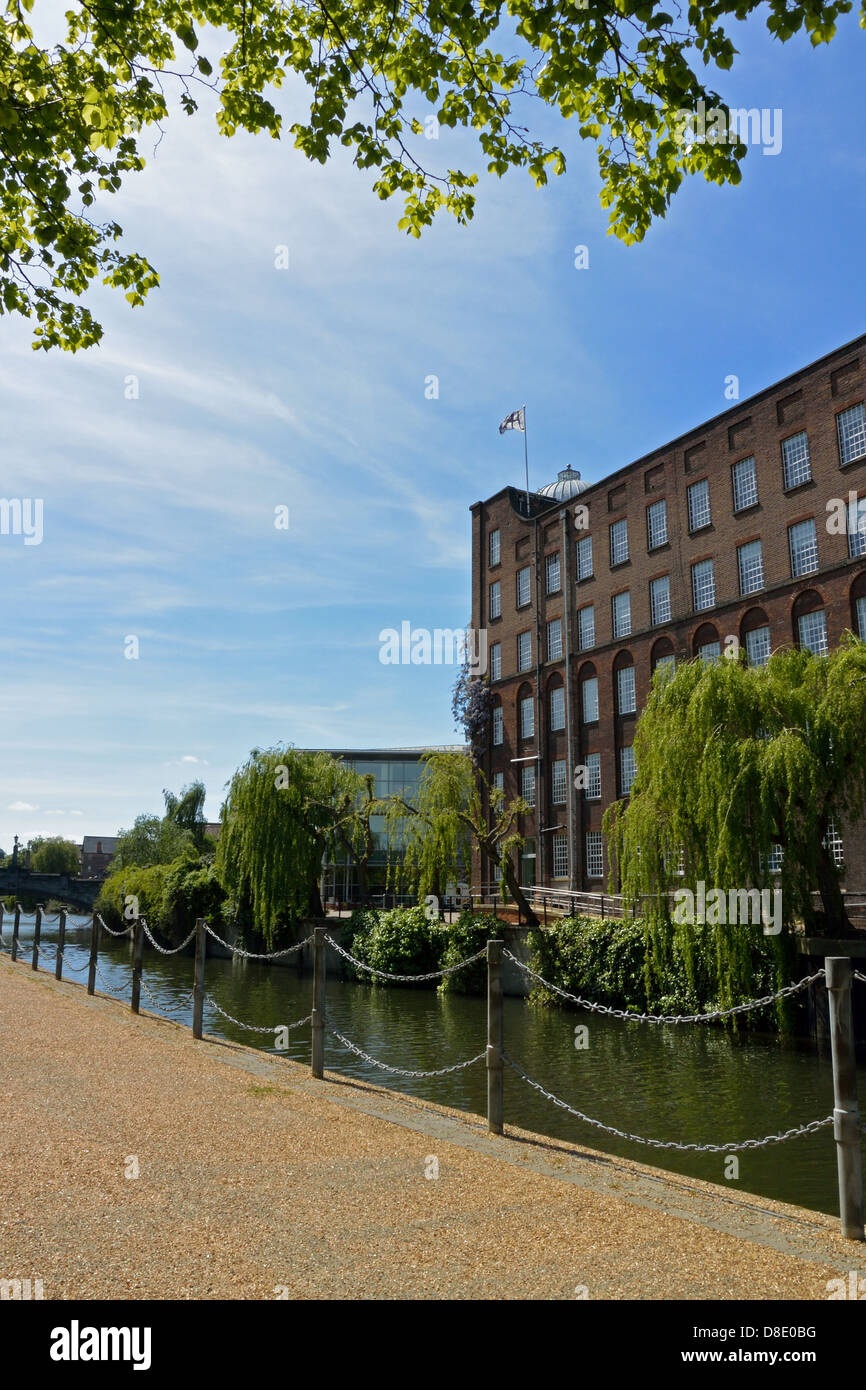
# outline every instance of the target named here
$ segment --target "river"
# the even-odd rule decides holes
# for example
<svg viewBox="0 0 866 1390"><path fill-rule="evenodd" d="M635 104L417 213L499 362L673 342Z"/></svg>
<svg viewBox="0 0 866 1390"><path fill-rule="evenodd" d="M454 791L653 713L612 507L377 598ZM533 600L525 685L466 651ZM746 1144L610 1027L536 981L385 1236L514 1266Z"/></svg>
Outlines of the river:
<svg viewBox="0 0 866 1390"><path fill-rule="evenodd" d="M629 1134L690 1143L720 1143L775 1134L832 1114L833 1100L829 1050L812 1042L752 1034L743 1038L701 1025L655 1026L532 1006L519 999L504 999L504 1049L524 1071L575 1108ZM739 1177L731 1177L726 1155L654 1149L608 1135L558 1109L506 1067L505 1078L505 1123L690 1176L837 1215L835 1148L831 1126L778 1144L739 1153ZM329 979L326 1011L333 1026L371 1056L403 1069L428 1070L443 1067L483 1052L486 1039L486 1007L484 999L408 988L375 988ZM207 958L206 993L236 1019L262 1027L289 1023L310 1013L312 979L294 970L250 961ZM437 1078L400 1078L381 1071L326 1036L325 1068L483 1116L487 1104L484 1062ZM142 1007L191 1025L192 956L161 956L147 943L144 959ZM102 934L97 989L130 999L131 943ZM68 917L63 978L85 981L90 932L83 917ZM204 1031L274 1052L272 1038L236 1027L205 1002ZM311 1033L307 1025L292 1032L284 1055L308 1064ZM43 968L54 969L57 921L42 926ZM21 954L30 960L33 918L20 922ZM588 1028L588 1048L575 1048L575 1027L580 1023ZM866 1098L866 1065L858 1068L861 1102ZM2 929L6 943L12 935L8 911Z"/></svg>

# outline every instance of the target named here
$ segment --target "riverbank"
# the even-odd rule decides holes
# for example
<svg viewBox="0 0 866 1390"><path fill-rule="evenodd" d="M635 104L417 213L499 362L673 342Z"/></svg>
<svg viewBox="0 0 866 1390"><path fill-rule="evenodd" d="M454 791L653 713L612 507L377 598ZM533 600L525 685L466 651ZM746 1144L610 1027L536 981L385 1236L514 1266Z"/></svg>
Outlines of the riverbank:
<svg viewBox="0 0 866 1390"><path fill-rule="evenodd" d="M5 1278L42 1279L46 1298L274 1298L284 1288L289 1298L571 1298L584 1287L590 1299L779 1298L827 1299L827 1281L862 1265L862 1248L840 1238L833 1218L698 1182L509 1127L505 1138L488 1137L482 1120L331 1073L317 1083L301 1065L221 1040L194 1043L188 1030L150 1015L133 1016L124 1005L2 958L0 972L5 1114L0 1139L4 1194L0 1224Z"/></svg>

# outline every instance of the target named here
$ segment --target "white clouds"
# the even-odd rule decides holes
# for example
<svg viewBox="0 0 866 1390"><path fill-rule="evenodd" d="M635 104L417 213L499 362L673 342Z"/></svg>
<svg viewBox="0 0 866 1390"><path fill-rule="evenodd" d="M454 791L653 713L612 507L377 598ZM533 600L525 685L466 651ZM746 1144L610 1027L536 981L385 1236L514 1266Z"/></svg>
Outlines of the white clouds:
<svg viewBox="0 0 866 1390"><path fill-rule="evenodd" d="M11 811L15 811L34 812L39 810L39 806L22 801L17 801L10 804L7 809Z"/></svg>

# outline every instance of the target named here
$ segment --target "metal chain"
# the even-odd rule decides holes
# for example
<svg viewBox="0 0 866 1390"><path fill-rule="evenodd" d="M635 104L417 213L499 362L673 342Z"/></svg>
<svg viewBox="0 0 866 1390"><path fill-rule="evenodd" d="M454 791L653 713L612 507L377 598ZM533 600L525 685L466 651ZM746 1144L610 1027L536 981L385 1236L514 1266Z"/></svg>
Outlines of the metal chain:
<svg viewBox="0 0 866 1390"><path fill-rule="evenodd" d="M103 987L106 992L118 998L126 987L125 983L118 989L112 988L105 979L97 965L95 968L95 975Z"/></svg>
<svg viewBox="0 0 866 1390"><path fill-rule="evenodd" d="M81 966L75 967L67 960L65 951L59 948L57 948L62 960L69 970L75 973L82 973L89 968L89 959Z"/></svg>
<svg viewBox="0 0 866 1390"><path fill-rule="evenodd" d="M792 1128L781 1134L769 1135L760 1139L750 1139L722 1144L683 1143L675 1141L666 1141L630 1134L586 1115L570 1106L530 1077L503 1051L503 1059L522 1080L559 1108L580 1120L618 1138L631 1142L659 1149L713 1153L734 1152L749 1149L758 1149L772 1144L781 1143L803 1134L815 1132L833 1123L833 1115L801 1126Z"/></svg>
<svg viewBox="0 0 866 1390"><path fill-rule="evenodd" d="M417 975L403 974L397 974L376 969L357 959L335 942L331 936L325 933L325 940L341 955L360 969L375 976L402 982L411 981L419 982L443 977L456 972L486 955L485 948L455 965L424 974Z"/></svg>
<svg viewBox="0 0 866 1390"><path fill-rule="evenodd" d="M186 947L195 935L195 928L179 946L171 949L162 947L155 939L148 926L146 919L140 918L143 929L148 939L156 950L161 954L166 955L170 955L178 953Z"/></svg>
<svg viewBox="0 0 866 1390"><path fill-rule="evenodd" d="M853 973L854 974L854 978L862 982L866 983L866 974L855 970Z"/></svg>
<svg viewBox="0 0 866 1390"><path fill-rule="evenodd" d="M685 1015L671 1015L639 1014L609 1007L577 996L546 980L505 948L502 954L540 984L583 1008L624 1020L660 1024L703 1023L746 1012L772 1003L779 999L791 996L825 975L823 968L795 983L781 989L775 993L726 1009L701 1014Z"/></svg>
<svg viewBox="0 0 866 1390"><path fill-rule="evenodd" d="M140 977L140 984L155 1008L159 1009L186 1008L193 998L193 991L190 991L188 995L178 1000L174 1000L167 1002L156 999L142 974Z"/></svg>
<svg viewBox="0 0 866 1390"><path fill-rule="evenodd" d="M263 1027L242 1022L229 1014L209 995L204 995L205 1002L209 1003L220 1015L235 1025L246 1030L261 1033L274 1033L283 1026L290 1030L301 1026L311 1021L312 1014L287 1025L280 1024Z"/></svg>
<svg viewBox="0 0 866 1390"><path fill-rule="evenodd" d="M257 953L247 951L235 945L231 945L218 936L207 922L205 922L205 929L210 936L221 945L235 955L249 959L261 959L268 960L294 953L309 943L314 939L312 933L302 941L282 950L269 953Z"/></svg>
<svg viewBox="0 0 866 1390"><path fill-rule="evenodd" d="M486 1056L485 1051L472 1058L440 1069L427 1071L403 1069L391 1066L372 1057L346 1038L331 1025L327 1025L329 1031L348 1049L372 1065L385 1071L408 1078L420 1078L441 1076L461 1070L470 1066L481 1060Z"/></svg>
<svg viewBox="0 0 866 1390"><path fill-rule="evenodd" d="M132 929L131 926L125 928L121 931L115 931L108 926L101 914L94 914L97 916L102 928L108 932L113 937L127 937ZM91 917L91 925L93 919Z"/></svg>

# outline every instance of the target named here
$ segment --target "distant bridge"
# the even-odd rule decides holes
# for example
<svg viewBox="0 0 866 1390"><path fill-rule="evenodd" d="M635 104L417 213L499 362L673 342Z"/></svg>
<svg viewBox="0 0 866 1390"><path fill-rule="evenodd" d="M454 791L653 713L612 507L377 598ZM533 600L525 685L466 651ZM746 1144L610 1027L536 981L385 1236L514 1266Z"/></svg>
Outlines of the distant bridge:
<svg viewBox="0 0 866 1390"><path fill-rule="evenodd" d="M0 868L0 897L28 897L46 902L51 899L88 911L92 908L102 886L102 879L80 879L64 873L57 874L31 872L19 866Z"/></svg>

